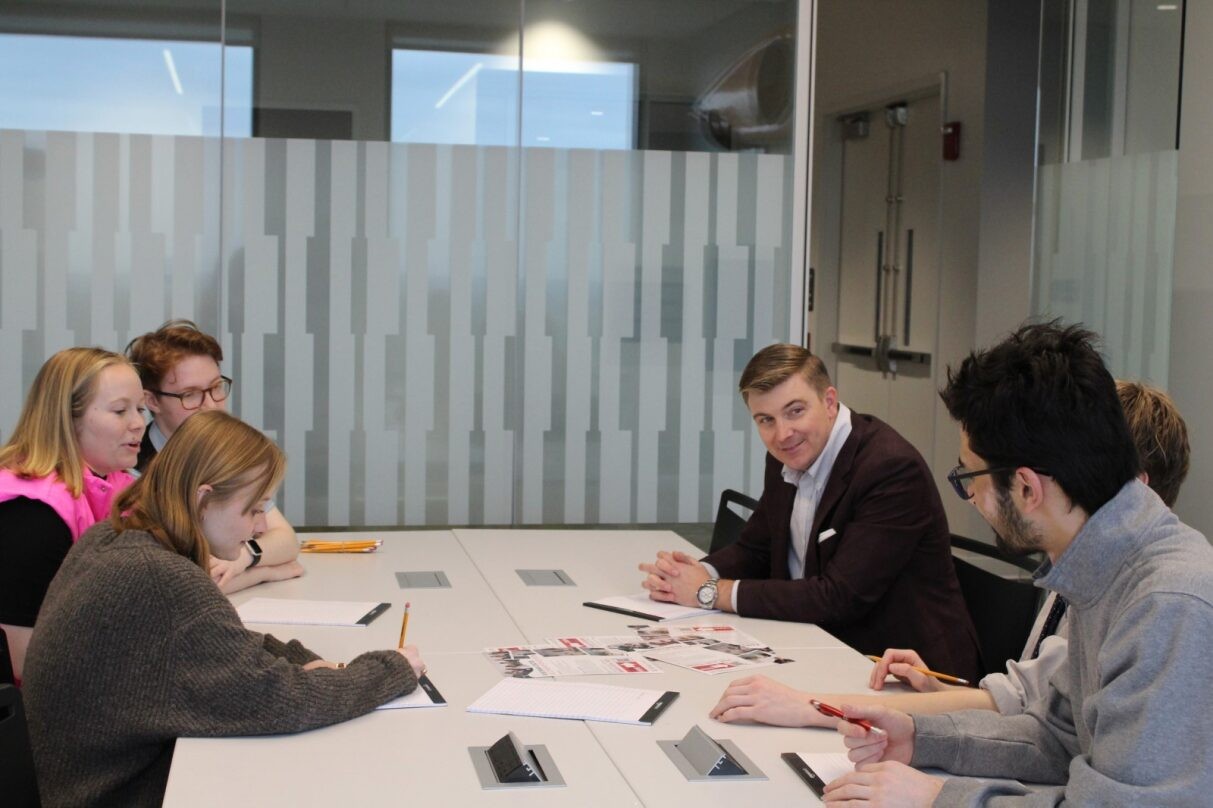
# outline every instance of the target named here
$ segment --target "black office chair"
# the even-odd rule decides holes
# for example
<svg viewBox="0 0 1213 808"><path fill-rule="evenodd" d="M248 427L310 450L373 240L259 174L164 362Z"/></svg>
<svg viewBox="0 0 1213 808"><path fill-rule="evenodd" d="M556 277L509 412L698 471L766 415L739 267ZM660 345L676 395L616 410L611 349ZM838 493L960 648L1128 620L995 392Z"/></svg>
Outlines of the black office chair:
<svg viewBox="0 0 1213 808"><path fill-rule="evenodd" d="M743 516L729 506L733 504L738 505L752 512L757 508L758 502L752 498L731 489L725 489L721 495L711 540L709 552L713 553L737 541L743 528L748 520L749 514Z"/></svg>
<svg viewBox="0 0 1213 808"><path fill-rule="evenodd" d="M1012 579L984 569L954 555L953 559L959 584L978 636L983 674L1004 671L1007 659L1018 659L1032 627L1039 607L1041 591L1028 579ZM1033 571L1039 563L1032 560L1005 556L995 546L952 534L951 539L952 547L995 559L1023 570Z"/></svg>
<svg viewBox="0 0 1213 808"><path fill-rule="evenodd" d="M19 690L11 684L0 685L0 762L0 794L4 795L3 800L4 804L13 808L39 808L40 802L25 715Z"/></svg>
<svg viewBox="0 0 1213 808"><path fill-rule="evenodd" d="M5 631L0 627L0 684L6 684L15 685L15 673L13 666Z"/></svg>

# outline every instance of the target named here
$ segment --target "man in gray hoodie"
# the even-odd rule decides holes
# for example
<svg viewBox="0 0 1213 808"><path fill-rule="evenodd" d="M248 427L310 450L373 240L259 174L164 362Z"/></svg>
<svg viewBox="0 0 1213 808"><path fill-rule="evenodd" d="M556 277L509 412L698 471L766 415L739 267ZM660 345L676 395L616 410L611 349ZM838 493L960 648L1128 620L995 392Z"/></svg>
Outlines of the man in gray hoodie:
<svg viewBox="0 0 1213 808"><path fill-rule="evenodd" d="M941 397L961 428L960 464L948 476L959 496L971 502L996 531L1001 547L1012 552L1044 551L1048 559L1036 574L1038 586L1058 593L1070 603L1069 660L1051 679L1046 693L1016 717L980 711L914 717L879 706L845 708L850 718L868 718L885 734L838 722L857 770L827 785L826 801L910 805L1060 805L1205 805L1213 791L1213 772L1206 760L1213 743L1213 695L1200 673L1213 655L1213 550L1201 534L1181 523L1149 488L1134 478L1138 462L1112 379L1094 346L1094 335L1076 326L1026 325L995 348L971 354L950 376ZM968 777L938 781L910 767L934 767Z"/></svg>

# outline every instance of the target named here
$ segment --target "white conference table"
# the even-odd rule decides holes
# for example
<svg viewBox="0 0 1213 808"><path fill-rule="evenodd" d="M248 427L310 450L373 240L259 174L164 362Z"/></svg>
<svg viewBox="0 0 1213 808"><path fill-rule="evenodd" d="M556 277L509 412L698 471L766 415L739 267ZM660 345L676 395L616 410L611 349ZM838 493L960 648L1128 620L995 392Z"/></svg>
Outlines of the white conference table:
<svg viewBox="0 0 1213 808"><path fill-rule="evenodd" d="M641 583L645 575L636 568L639 563L654 561L658 550L680 550L698 558L704 553L672 531L612 530L566 530L455 529L454 534L531 643L537 643L551 637L632 633L627 627L644 620L582 606L583 602L609 596L643 592ZM745 626L747 631L775 648L845 648L849 647L817 626L793 622L753 619L722 613L694 619L704 622ZM517 573L517 569L553 569L561 569L575 582L573 586L527 586Z"/></svg>
<svg viewBox="0 0 1213 808"><path fill-rule="evenodd" d="M435 684L449 702L447 707L376 712L346 723L306 733L259 738L181 739L176 745L164 806L209 806L221 787L225 804L267 806L397 805L423 801L462 805L726 805L762 800L778 805L816 800L779 757L781 752L843 751L841 740L833 731L720 724L707 716L733 675L710 676L660 663L664 674L573 678L581 681L680 692L680 697L652 727L472 714L465 708L501 678L482 652L483 647L539 642L554 636L630 633L637 619L584 607L582 601L639 590L638 562L652 558L659 549L697 550L669 531L462 530L418 531L305 535L333 539L383 538L383 546L375 554L302 555L307 574L299 579L263 585L232 597L237 604L252 597L390 601L393 607L365 628L250 626L286 639L295 638L329 659L348 659L365 650L395 646L403 601L412 601L408 640L420 646ZM811 626L715 614L674 624L719 623L736 625L796 661L757 671L797 687L822 692L865 692L870 662L826 632ZM546 744L568 786L515 790L481 790L466 747L489 745L511 729L523 744ZM701 783L686 781L655 742L679 739L696 723L713 737L734 740L769 780ZM449 589L400 589L395 572L442 570L452 582ZM515 569L562 569L574 586L526 586Z"/></svg>
<svg viewBox="0 0 1213 808"><path fill-rule="evenodd" d="M802 802L814 805L815 797L779 755L786 752L812 753L845 751L839 735L830 728L785 728L748 724L724 724L707 717L726 685L738 675L705 676L694 671L665 666L660 687L681 692L679 697L647 733L648 738L638 738L632 727L596 722L586 724L645 805L735 808L744 805L779 806ZM780 655L793 658L793 663L763 668L755 671L799 689L822 693L854 692L865 689L872 663L849 648L775 649ZM763 781L689 783L657 746L657 740L679 740L695 724L716 740L732 740L769 780ZM626 684L644 688L649 677L609 677L630 679ZM607 677L578 677L584 681L604 681Z"/></svg>
<svg viewBox="0 0 1213 808"><path fill-rule="evenodd" d="M642 805L629 784L584 722L467 713L465 707L494 685L501 677L481 654L438 653L425 656L431 679L449 703L444 707L378 711L341 724L298 734L257 738L179 739L163 806L318 806L344 808L367 806L431 806L484 804L505 806ZM524 745L546 744L568 785L564 787L482 791L466 747L488 746L512 729Z"/></svg>
<svg viewBox="0 0 1213 808"><path fill-rule="evenodd" d="M354 541L371 538L384 539L378 552L363 554L300 554L306 573L300 578L253 587L230 597L237 606L253 597L312 598L335 600L391 602L391 608L364 628L250 625L255 630L296 639L324 657L335 661L348 660L367 650L397 647L404 602L411 602L407 641L428 653L476 651L488 646L524 643L525 638L451 531L428 531L308 533L300 538ZM396 572L443 571L451 584L449 588L401 589Z"/></svg>

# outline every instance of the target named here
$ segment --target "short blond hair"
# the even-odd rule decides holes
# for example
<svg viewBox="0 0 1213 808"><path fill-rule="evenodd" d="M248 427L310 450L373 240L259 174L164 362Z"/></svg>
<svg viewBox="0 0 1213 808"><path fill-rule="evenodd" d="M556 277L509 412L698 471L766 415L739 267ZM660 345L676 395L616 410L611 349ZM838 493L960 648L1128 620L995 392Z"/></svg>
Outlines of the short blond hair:
<svg viewBox="0 0 1213 808"><path fill-rule="evenodd" d="M122 355L96 347L77 347L59 351L43 364L29 390L23 408L9 440L0 450L0 467L26 478L44 478L54 473L75 497L79 497L83 489L84 464L76 433L76 426L95 396L100 374L111 366L132 366Z"/></svg>
<svg viewBox="0 0 1213 808"><path fill-rule="evenodd" d="M205 570L209 567L210 551L201 525L204 506L229 501L247 486L254 485L254 491L245 503L245 511L250 510L281 482L285 469L285 458L280 449L259 431L223 411L207 411L191 416L176 430L139 479L115 500L111 520L116 530L135 529L148 531L166 548L192 560ZM198 490L206 484L213 489L199 498Z"/></svg>
<svg viewBox="0 0 1213 808"><path fill-rule="evenodd" d="M804 347L785 343L778 343L766 347L755 354L747 364L739 380L739 391L746 402L751 393L763 393L775 388L798 372L821 397L832 384L823 361Z"/></svg>
<svg viewBox="0 0 1213 808"><path fill-rule="evenodd" d="M1169 507L1173 506L1190 468L1190 445L1185 421L1170 396L1160 390L1137 382L1118 380L1116 385L1132 438L1137 450L1141 467L1148 477L1148 484Z"/></svg>

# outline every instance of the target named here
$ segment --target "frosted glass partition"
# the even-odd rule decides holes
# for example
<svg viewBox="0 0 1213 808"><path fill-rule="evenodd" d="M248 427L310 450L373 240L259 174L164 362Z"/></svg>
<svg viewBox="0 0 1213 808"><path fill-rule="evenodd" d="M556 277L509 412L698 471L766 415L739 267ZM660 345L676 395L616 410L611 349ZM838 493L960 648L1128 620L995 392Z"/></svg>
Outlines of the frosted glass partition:
<svg viewBox="0 0 1213 808"><path fill-rule="evenodd" d="M0 145L0 425L14 424L24 391L46 356L64 346L93 343L116 348L171 316L192 317L221 337L235 384L234 411L278 440L291 461L279 500L289 519L302 524L496 524L709 520L722 487L761 490L761 450L735 388L738 372L757 346L785 337L788 327L790 173L786 156L415 145L380 143L3 131ZM224 182L223 249L219 255L218 184Z"/></svg>
<svg viewBox="0 0 1213 808"><path fill-rule="evenodd" d="M1177 151L1132 154L1121 157L1039 166L1036 213L1034 311L1044 316L1064 318L1068 322L1081 322L1103 336L1103 347L1113 373L1126 378L1145 379L1165 388L1168 380L1173 258L1177 191Z"/></svg>
<svg viewBox="0 0 1213 808"><path fill-rule="evenodd" d="M1168 381L1177 178L1179 102L1184 2L1158 3L1145 0L1042 0L1037 173L1033 268L1033 313L1082 323L1100 334L1112 372L1127 378L1143 379L1165 388Z"/></svg>
<svg viewBox="0 0 1213 808"><path fill-rule="evenodd" d="M757 347L787 338L790 236L784 211L790 210L789 158L777 155L545 150L526 150L523 226L522 403L519 522L637 522L709 520L722 487L761 491L761 447L735 389L740 370Z"/></svg>
<svg viewBox="0 0 1213 808"><path fill-rule="evenodd" d="M45 358L65 347L96 344L121 351L131 337L155 327L169 317L190 317L211 328L219 323L219 190L220 142L219 138L0 130L0 439L6 439L19 413L25 392Z"/></svg>
<svg viewBox="0 0 1213 808"><path fill-rule="evenodd" d="M560 0L418 0L408 3L279 3L272 0L202 0L187 9L169 1L65 0L54 5L0 3L0 40L21 45L0 58L0 191L0 441L16 420L25 390L48 355L69 345L96 344L115 349L170 318L191 318L223 344L234 413L270 434L288 454L288 474L276 501L296 525L432 525L709 522L722 488L760 491L763 451L735 389L740 369L758 347L792 336L792 190L797 18L808 0ZM106 71L81 75L76 59L103 52ZM57 117L17 115L52 108Z"/></svg>

